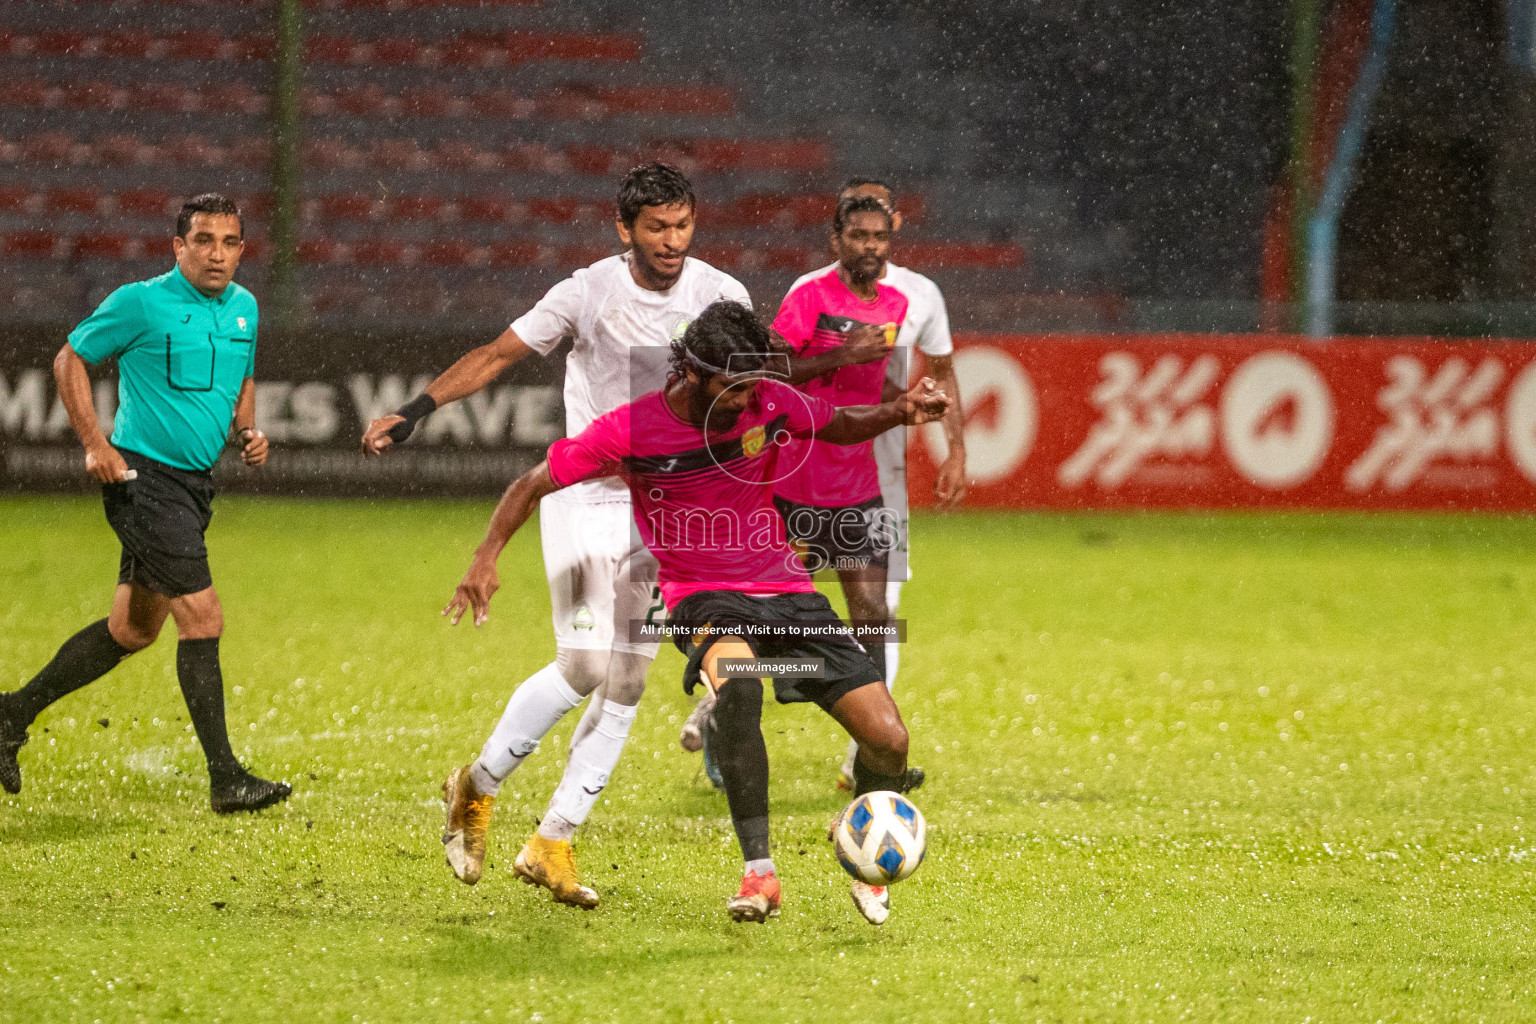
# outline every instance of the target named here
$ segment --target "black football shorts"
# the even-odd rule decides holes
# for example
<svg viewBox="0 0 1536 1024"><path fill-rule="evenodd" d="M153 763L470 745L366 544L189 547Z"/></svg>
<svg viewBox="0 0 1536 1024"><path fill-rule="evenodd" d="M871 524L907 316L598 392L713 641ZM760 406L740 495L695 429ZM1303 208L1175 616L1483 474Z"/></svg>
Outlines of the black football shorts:
<svg viewBox="0 0 1536 1024"><path fill-rule="evenodd" d="M778 703L811 702L828 711L847 693L873 683L883 684L883 678L863 648L846 632L847 628L823 594L816 592L755 596L733 591L702 591L685 597L669 612L669 624L674 627L673 641L688 660L683 679L685 689L690 695L700 682L703 660L714 640L737 631L759 658L806 660L819 658L824 664L824 679L772 678ZM834 634L825 638L761 639L742 627L753 625L828 627ZM698 635L707 626L708 634L700 639Z"/></svg>
<svg viewBox="0 0 1536 1024"><path fill-rule="evenodd" d="M136 479L102 486L105 515L122 546L118 583L136 583L156 593L173 598L198 592L213 586L204 535L211 518L214 489L210 473L177 469L126 449L118 449L130 468L137 473Z"/></svg>

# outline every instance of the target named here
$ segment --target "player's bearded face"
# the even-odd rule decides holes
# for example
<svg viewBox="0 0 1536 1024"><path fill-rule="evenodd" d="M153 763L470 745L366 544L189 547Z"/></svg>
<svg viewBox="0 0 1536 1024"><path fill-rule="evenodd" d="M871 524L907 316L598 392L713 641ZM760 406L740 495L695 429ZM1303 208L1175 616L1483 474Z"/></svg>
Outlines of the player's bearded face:
<svg viewBox="0 0 1536 1024"><path fill-rule="evenodd" d="M690 418L693 422L704 424L706 430L712 433L727 432L733 428L755 393L757 380L733 381L721 375L713 375L706 381L689 372L689 406Z"/></svg>
<svg viewBox="0 0 1536 1024"><path fill-rule="evenodd" d="M841 232L833 236L833 246L840 263L853 280L863 282L874 281L883 272L889 251L892 223L888 215L872 211L861 211L850 215Z"/></svg>
<svg viewBox="0 0 1536 1024"><path fill-rule="evenodd" d="M639 271L652 286L664 286L675 280L681 273L694 231L694 212L691 206L676 204L669 206L644 206L633 225L627 226L621 222L617 226L621 241L631 249Z"/></svg>

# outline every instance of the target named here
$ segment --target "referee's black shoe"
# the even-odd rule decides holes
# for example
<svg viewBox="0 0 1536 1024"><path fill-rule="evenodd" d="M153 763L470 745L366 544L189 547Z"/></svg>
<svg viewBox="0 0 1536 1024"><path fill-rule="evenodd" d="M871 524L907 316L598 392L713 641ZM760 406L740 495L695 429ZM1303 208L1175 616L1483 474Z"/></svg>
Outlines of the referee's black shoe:
<svg viewBox="0 0 1536 1024"><path fill-rule="evenodd" d="M216 813L225 814L247 811L257 811L286 799L291 793L291 787L285 783L265 780L249 773L243 773L230 780L214 784L211 791L211 806Z"/></svg>
<svg viewBox="0 0 1536 1024"><path fill-rule="evenodd" d="M15 719L7 695L0 695L0 787L10 794L19 793L21 786L21 776L17 755L19 748L28 741L27 728Z"/></svg>

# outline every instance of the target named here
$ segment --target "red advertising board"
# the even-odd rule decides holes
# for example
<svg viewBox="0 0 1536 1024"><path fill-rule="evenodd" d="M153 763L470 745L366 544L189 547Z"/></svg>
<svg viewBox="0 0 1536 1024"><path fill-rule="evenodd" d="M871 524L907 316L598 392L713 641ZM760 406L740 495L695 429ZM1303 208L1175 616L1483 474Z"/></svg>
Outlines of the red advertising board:
<svg viewBox="0 0 1536 1024"><path fill-rule="evenodd" d="M1275 508L1536 511L1536 342L1451 342L1428 339L1307 339L1273 335L1015 336L958 336L955 363L965 397L970 506L1026 508ZM913 505L930 505L934 467L945 451L941 429L932 425L911 432L909 486Z"/></svg>

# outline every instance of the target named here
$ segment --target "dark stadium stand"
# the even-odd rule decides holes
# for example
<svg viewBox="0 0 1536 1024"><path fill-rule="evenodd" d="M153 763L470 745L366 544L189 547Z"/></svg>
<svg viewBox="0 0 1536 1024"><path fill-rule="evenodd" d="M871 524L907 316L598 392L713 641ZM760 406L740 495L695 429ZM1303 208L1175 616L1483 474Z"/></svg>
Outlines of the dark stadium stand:
<svg viewBox="0 0 1536 1024"><path fill-rule="evenodd" d="M683 166L698 182L703 221L697 254L738 275L769 305L794 275L827 263L825 233L837 181L864 167L845 162L834 126L758 112L752 76L706 75L685 59L650 57L643 36L594 6L559 10L522 0L314 0L306 44L301 245L307 304L314 314L444 316L505 320L565 272L613 252L612 180L638 162L659 157ZM12 315L80 315L113 284L165 266L169 218L187 195L214 187L238 197L247 211L249 244L242 279L260 291L265 275L271 37L260 0L138 0L118 2L0 1L0 70L10 87L0 92L0 299ZM956 281L1007 283L1027 272L1024 250L1009 238L976 239L934 217L920 181L905 181L901 203L911 229L896 256L919 269L950 272Z"/></svg>

